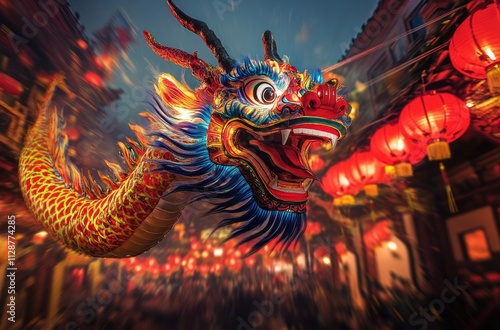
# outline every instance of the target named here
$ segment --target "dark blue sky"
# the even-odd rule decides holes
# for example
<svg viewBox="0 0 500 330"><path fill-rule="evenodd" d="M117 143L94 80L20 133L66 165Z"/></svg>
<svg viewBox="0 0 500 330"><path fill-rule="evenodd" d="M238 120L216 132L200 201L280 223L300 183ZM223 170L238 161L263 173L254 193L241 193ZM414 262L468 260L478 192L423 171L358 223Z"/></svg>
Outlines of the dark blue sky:
<svg viewBox="0 0 500 330"><path fill-rule="evenodd" d="M379 0L311 0L307 1L231 0L177 0L176 4L190 16L205 21L217 35L231 56L238 60L246 56L263 58L262 33L267 29L271 30L277 42L280 55L288 55L290 62L300 70L323 68L338 61L353 37L360 31L361 27L371 16ZM142 30L147 29L164 45L181 49L188 52L198 51L198 56L208 62L215 64L215 59L199 37L184 29L172 16L164 0L147 0L143 1L131 0L70 0L73 11L80 12L80 20L85 26L88 35L105 25L115 11L119 8L124 10L137 27L137 41L132 46L128 54L136 69L127 68L118 73L112 85L122 88L129 94L139 85L146 86L145 81L154 82L155 72L151 70L171 73L179 79L184 72L188 82L192 84L191 74L157 57L146 44L142 36ZM145 100L136 89L133 101ZM128 86L123 83L122 74L130 80ZM128 106L134 109L135 103Z"/></svg>
<svg viewBox="0 0 500 330"><path fill-rule="evenodd" d="M212 28L221 40L231 56L238 59L248 55L262 57L261 35L267 29L272 31L277 41L280 54L289 56L292 63L300 69L312 69L329 65L338 61L346 47L371 15L379 0L320 0L298 1L238 0L177 0L176 4L188 14L204 21ZM179 48L189 52L198 51L199 56L210 62L215 61L198 37L181 27L171 15L164 0L148 0L144 1L130 0L70 0L73 10L80 13L82 22L89 33L102 27L116 9L121 7L138 27L138 39L130 55L134 61L143 57L148 59L154 63L158 63L143 41L141 30L149 29L157 39L166 45ZM231 1L234 5L232 10L223 11L229 8ZM136 63L138 68L145 67L140 63Z"/></svg>

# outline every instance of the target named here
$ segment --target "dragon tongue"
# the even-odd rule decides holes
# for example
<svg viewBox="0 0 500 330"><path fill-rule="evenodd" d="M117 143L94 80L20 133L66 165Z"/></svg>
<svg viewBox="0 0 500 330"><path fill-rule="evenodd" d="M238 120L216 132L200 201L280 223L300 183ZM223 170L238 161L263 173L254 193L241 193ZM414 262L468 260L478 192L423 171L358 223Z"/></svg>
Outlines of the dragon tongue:
<svg viewBox="0 0 500 330"><path fill-rule="evenodd" d="M252 140L249 144L256 146L263 152L269 155L274 165L283 171L291 173L298 178L309 178L316 179L316 177L307 167L303 162L303 157L298 149L287 145L280 145L278 149L275 145L271 144L267 144L263 142L256 140Z"/></svg>

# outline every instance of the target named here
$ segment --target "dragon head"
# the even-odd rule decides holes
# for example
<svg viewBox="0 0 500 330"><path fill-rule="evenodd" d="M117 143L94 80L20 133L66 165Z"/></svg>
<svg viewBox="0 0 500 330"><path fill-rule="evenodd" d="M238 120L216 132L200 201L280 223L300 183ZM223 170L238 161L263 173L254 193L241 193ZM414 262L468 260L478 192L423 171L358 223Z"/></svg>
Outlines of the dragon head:
<svg viewBox="0 0 500 330"><path fill-rule="evenodd" d="M304 206L308 196L308 189L316 178L309 165L308 158L308 148L314 142L328 142L335 146L337 140L345 135L349 119L345 114L348 106L346 101L337 97L336 80L323 83L320 71L310 74L306 72L300 73L291 65L281 60L277 54L275 44L270 32L266 31L263 37L266 52L264 61L246 60L221 77L221 86L215 91L212 118L209 126L207 144L212 161L219 164L237 166L252 188L254 197L261 208L273 210L289 210L295 212L304 212ZM268 45L274 45L271 49Z"/></svg>
<svg viewBox="0 0 500 330"><path fill-rule="evenodd" d="M245 59L239 63L230 57L215 34L205 23L188 16L169 0L166 0L172 13L183 26L201 37L217 59L219 66L213 66L198 58L196 53L190 54L180 50L164 46L155 41L150 32L144 31L146 40L154 52L166 60L191 70L195 78L202 82L202 89L208 104L203 104L202 111L209 111L204 139L204 147L211 166L215 164L219 168L237 168L251 190L251 195L260 209L272 212L303 214L308 197L308 189L316 178L308 164L308 148L314 142L329 142L333 146L345 135L350 122L347 101L336 93L339 87L336 80L324 82L321 72L301 72L278 55L276 43L270 31L263 33L264 60ZM173 142L161 144L174 151ZM168 170L185 171L179 166ZM194 167L199 174L200 161ZM170 93L169 99L174 99L176 94ZM169 84L175 89L179 89L176 84Z"/></svg>

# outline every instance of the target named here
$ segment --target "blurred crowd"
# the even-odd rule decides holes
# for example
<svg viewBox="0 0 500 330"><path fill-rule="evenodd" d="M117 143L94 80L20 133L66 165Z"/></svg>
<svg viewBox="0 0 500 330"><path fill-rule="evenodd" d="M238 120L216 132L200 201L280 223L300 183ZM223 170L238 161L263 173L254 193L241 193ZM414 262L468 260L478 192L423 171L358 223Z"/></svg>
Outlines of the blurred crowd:
<svg viewBox="0 0 500 330"><path fill-rule="evenodd" d="M141 274L124 273L121 281L122 289L112 281L103 282L101 289L94 293L96 302L94 307L86 302L86 296L94 297L87 292L82 292L81 296L62 300L70 303L64 307L64 317L59 321L58 330L77 325L81 328L104 329L295 329L349 329L352 315L347 290L334 291L330 283L320 283L314 276L300 275L289 281L264 271L262 276L250 278L248 269L244 268L240 273L235 274L225 269L218 275L210 274L206 277L196 274L189 276L178 277L174 273L171 278ZM109 278L111 273L104 276Z"/></svg>
<svg viewBox="0 0 500 330"><path fill-rule="evenodd" d="M99 290L91 294L84 292L77 298L70 292L66 293L73 296L62 299L69 304L63 306L64 310L57 329L67 329L76 326L81 329L271 329L297 330L302 329L417 329L408 322L412 314L430 298L420 294L404 282L398 282L389 290L372 284L372 295L366 297L366 312L356 309L351 302L349 289L345 284L336 290L330 281L322 279L314 274L301 273L292 278L280 276L264 270L257 272L246 267L236 274L224 269L219 275L211 274L204 276L197 274L186 276L176 272L168 277L123 271L119 282L111 280L116 277L116 269L111 267L104 270L103 276L108 280L102 282ZM446 313L432 323L430 328L446 329ZM459 299L464 308L471 309L464 299ZM96 298L93 305L88 302L89 297Z"/></svg>

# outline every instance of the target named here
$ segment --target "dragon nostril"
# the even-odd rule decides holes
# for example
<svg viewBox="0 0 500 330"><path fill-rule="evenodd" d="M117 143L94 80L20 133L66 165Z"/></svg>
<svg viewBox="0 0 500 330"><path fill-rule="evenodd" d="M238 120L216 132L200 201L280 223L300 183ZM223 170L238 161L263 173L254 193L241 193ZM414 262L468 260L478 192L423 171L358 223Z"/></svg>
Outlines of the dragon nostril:
<svg viewBox="0 0 500 330"><path fill-rule="evenodd" d="M301 101L301 103L303 107L309 109L307 110L311 110L318 109L319 108L321 104L321 100L317 94L312 92L307 92L302 96Z"/></svg>
<svg viewBox="0 0 500 330"><path fill-rule="evenodd" d="M339 115L342 116L346 111L348 107L347 101L343 99L341 99L336 102L336 103L334 111Z"/></svg>

